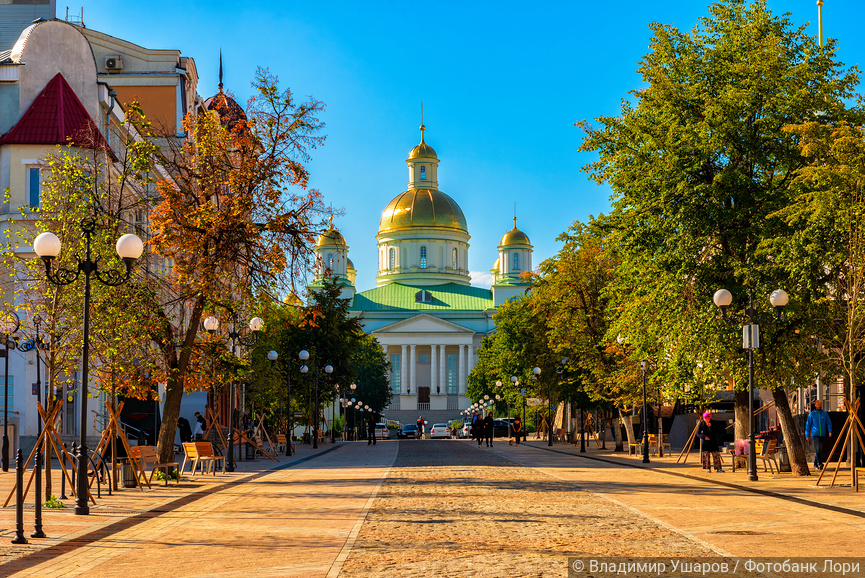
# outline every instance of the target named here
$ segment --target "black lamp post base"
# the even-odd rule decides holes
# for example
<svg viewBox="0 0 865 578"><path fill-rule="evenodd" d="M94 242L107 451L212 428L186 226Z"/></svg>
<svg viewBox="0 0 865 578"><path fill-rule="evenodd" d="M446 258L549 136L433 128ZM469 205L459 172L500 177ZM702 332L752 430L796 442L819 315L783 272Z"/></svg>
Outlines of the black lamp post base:
<svg viewBox="0 0 865 578"><path fill-rule="evenodd" d="M9 468L9 441L7 435L4 430L4 434L2 440L2 472L8 472Z"/></svg>

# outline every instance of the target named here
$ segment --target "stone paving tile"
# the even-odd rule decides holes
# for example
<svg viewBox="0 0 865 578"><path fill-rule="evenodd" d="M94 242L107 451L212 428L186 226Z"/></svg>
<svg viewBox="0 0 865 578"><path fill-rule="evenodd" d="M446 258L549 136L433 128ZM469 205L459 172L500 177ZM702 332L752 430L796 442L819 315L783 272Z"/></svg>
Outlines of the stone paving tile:
<svg viewBox="0 0 865 578"><path fill-rule="evenodd" d="M401 443L397 460L368 515L340 576L419 576L423 575L464 576L567 576L567 556L592 555L687 555L714 556L718 553L622 506L532 468L521 466L472 443L446 440Z"/></svg>

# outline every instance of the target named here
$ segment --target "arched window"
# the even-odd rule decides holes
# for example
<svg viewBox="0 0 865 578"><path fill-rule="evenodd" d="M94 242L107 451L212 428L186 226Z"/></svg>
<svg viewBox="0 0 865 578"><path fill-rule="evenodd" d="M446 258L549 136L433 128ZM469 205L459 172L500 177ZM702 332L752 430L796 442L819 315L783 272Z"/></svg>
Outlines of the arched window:
<svg viewBox="0 0 865 578"><path fill-rule="evenodd" d="M395 267L395 250L394 248L390 248L389 253L389 269L393 270Z"/></svg>
<svg viewBox="0 0 865 578"><path fill-rule="evenodd" d="M513 253L513 270L515 271L519 271L519 255L517 252Z"/></svg>
<svg viewBox="0 0 865 578"><path fill-rule="evenodd" d="M458 261L457 254L458 256L457 250L455 247L452 251L452 267L455 271L457 269Z"/></svg>
<svg viewBox="0 0 865 578"><path fill-rule="evenodd" d="M425 246L420 247L420 267L424 270L427 266L427 250Z"/></svg>
<svg viewBox="0 0 865 578"><path fill-rule="evenodd" d="M426 179L426 173L425 166L421 166L420 169L420 179Z"/></svg>
<svg viewBox="0 0 865 578"><path fill-rule="evenodd" d="M331 269L333 269L334 258L332 253L327 254L327 267Z"/></svg>

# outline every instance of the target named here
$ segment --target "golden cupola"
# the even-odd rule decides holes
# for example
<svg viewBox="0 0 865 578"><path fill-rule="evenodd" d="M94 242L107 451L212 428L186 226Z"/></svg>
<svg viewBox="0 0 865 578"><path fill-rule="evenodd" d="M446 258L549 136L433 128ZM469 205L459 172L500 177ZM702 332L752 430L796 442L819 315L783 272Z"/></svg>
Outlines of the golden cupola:
<svg viewBox="0 0 865 578"><path fill-rule="evenodd" d="M379 285L395 282L424 285L451 283L469 285L471 281L467 262L469 234L465 217L457 201L438 189L437 172L439 160L434 149L425 142L425 126L421 124L421 142L411 149L406 160L409 171L408 189L394 197L386 206L381 215L377 237L379 249L379 269L377 279Z"/></svg>

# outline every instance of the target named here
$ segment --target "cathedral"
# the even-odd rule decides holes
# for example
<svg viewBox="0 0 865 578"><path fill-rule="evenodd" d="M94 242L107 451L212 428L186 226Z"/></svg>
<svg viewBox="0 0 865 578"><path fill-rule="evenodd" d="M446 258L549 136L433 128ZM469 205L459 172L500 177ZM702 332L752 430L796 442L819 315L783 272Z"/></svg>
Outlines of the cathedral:
<svg viewBox="0 0 865 578"><path fill-rule="evenodd" d="M493 318L496 307L526 291L528 285L519 275L532 269L532 246L526 234L515 227L505 233L498 246L498 257L491 271L493 282L490 289L471 286L468 258L470 236L465 216L457 202L438 188L439 159L434 149L424 141L425 126L421 126L421 141L408 154L408 188L391 199L382 212L377 235L378 267L375 288L358 292L355 287L356 270L348 256L348 246L344 237L332 226L318 238L315 249L316 273L311 288L318 287L326 275L337 278L343 287L343 296L352 300L351 314L360 317L364 330L377 338L392 365L390 376L393 400L383 414L389 419L412 424L421 414L429 424L455 419L471 403L466 395L466 377L474 366L480 341L494 329Z"/></svg>

